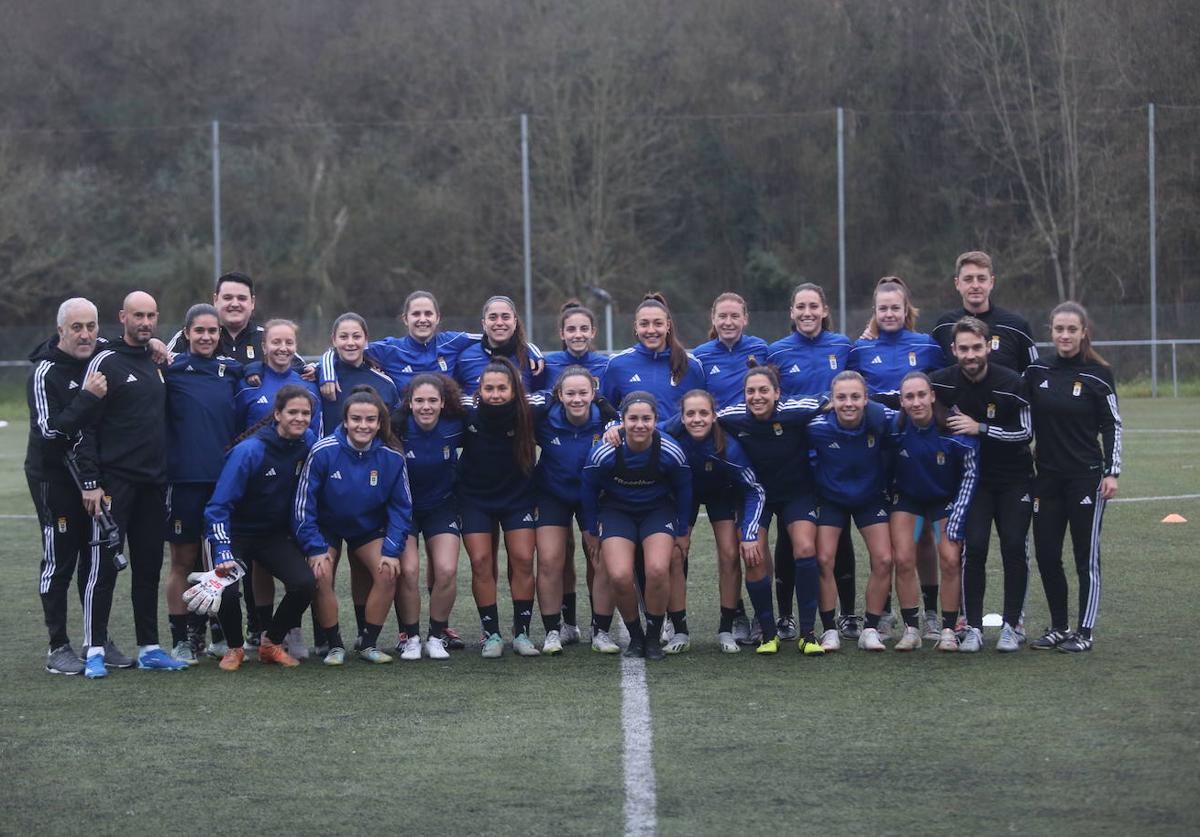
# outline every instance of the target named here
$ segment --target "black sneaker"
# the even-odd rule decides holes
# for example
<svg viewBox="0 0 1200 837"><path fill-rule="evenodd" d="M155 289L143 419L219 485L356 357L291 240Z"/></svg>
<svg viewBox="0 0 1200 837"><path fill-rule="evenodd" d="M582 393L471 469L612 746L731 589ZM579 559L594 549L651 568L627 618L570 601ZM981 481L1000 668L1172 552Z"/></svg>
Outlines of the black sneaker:
<svg viewBox="0 0 1200 837"><path fill-rule="evenodd" d="M1074 653L1091 651L1094 641L1092 637L1086 637L1076 632L1066 639L1058 646L1057 650L1061 652Z"/></svg>
<svg viewBox="0 0 1200 837"><path fill-rule="evenodd" d="M1052 629L1048 629L1041 637L1029 643L1031 649L1038 650L1052 650L1057 648L1074 636L1069 630L1063 631Z"/></svg>
<svg viewBox="0 0 1200 837"><path fill-rule="evenodd" d="M838 617L836 621L838 631L842 638L857 640L861 633L862 618L853 614L847 614Z"/></svg>
<svg viewBox="0 0 1200 837"><path fill-rule="evenodd" d="M647 644L644 635L631 636L627 647L622 656L629 658L642 658L648 656L648 646L652 645L658 648L659 654L665 656L656 643Z"/></svg>
<svg viewBox="0 0 1200 837"><path fill-rule="evenodd" d="M105 644L104 662L107 667L123 669L132 668L136 662L134 658L126 654L120 650L112 639L108 639Z"/></svg>
<svg viewBox="0 0 1200 837"><path fill-rule="evenodd" d="M658 643L647 643L645 647L645 659L656 661L665 659L666 655L665 649Z"/></svg>

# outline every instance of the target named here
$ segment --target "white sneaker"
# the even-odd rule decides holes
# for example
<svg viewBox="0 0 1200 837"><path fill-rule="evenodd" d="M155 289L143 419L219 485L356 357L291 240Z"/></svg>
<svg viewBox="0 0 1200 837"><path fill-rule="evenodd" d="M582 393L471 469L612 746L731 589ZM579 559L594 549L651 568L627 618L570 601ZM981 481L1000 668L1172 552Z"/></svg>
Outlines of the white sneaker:
<svg viewBox="0 0 1200 837"><path fill-rule="evenodd" d="M533 657L540 656L540 652L530 638L527 633L521 633L514 637L512 643L512 648L517 655L525 657Z"/></svg>
<svg viewBox="0 0 1200 837"><path fill-rule="evenodd" d="M878 630L874 628L864 628L861 633L857 643L860 650L878 652L886 650L886 647L880 638Z"/></svg>
<svg viewBox="0 0 1200 837"><path fill-rule="evenodd" d="M541 653L548 655L554 655L562 653L563 648L562 645L560 631L552 630L546 633Z"/></svg>
<svg viewBox="0 0 1200 837"><path fill-rule="evenodd" d="M830 629L823 632L821 636L820 643L823 650L828 653L841 650L841 641L840 634L838 629Z"/></svg>
<svg viewBox="0 0 1200 837"><path fill-rule="evenodd" d="M936 650L946 652L955 652L959 651L959 641L957 635L953 629L949 628L944 628L940 633L939 640L935 646Z"/></svg>
<svg viewBox="0 0 1200 837"><path fill-rule="evenodd" d="M684 633L676 633L664 647L665 654L679 654L688 651L690 647L690 638L688 634Z"/></svg>
<svg viewBox="0 0 1200 837"><path fill-rule="evenodd" d="M422 655L422 644L419 635L414 635L408 637L400 653L400 659L406 661L416 661L421 659Z"/></svg>
<svg viewBox="0 0 1200 837"><path fill-rule="evenodd" d="M445 641L441 637L430 636L425 644L425 653L430 659L441 660L448 659L450 655L445 645Z"/></svg>
<svg viewBox="0 0 1200 837"><path fill-rule="evenodd" d="M285 637L283 643L285 650L293 657L297 659L308 659L310 655L309 649L300 628L298 627L289 630Z"/></svg>
<svg viewBox="0 0 1200 837"><path fill-rule="evenodd" d="M593 631L591 642L591 646L593 651L604 654L615 654L620 653L621 649L613 640L608 632L598 629Z"/></svg>
<svg viewBox="0 0 1200 837"><path fill-rule="evenodd" d="M996 646L996 651L1006 653L1018 651L1020 647L1020 642L1015 629L1007 623L1003 623Z"/></svg>
<svg viewBox="0 0 1200 837"><path fill-rule="evenodd" d="M744 644L756 646L762 643L763 633L761 624L757 618L751 621L750 637L749 642Z"/></svg>
<svg viewBox="0 0 1200 837"><path fill-rule="evenodd" d="M580 640L580 631L577 625L566 623L564 621L559 632L559 639L562 646L579 644Z"/></svg>
<svg viewBox="0 0 1200 837"><path fill-rule="evenodd" d="M740 653L740 647L733 632L719 632L717 635L718 644L722 653ZM747 637L749 632L747 623Z"/></svg>
<svg viewBox="0 0 1200 837"><path fill-rule="evenodd" d="M497 633L490 633L483 639L481 649L481 657L489 659L502 657L504 644L501 636Z"/></svg>
<svg viewBox="0 0 1200 837"><path fill-rule="evenodd" d="M880 617L877 629L879 640L882 642L892 640L896 622L895 615L891 612L884 612Z"/></svg>
<svg viewBox="0 0 1200 837"><path fill-rule="evenodd" d="M664 646L670 642L675 635L675 630L673 624L669 618L664 620L661 636L660 644Z"/></svg>
<svg viewBox="0 0 1200 837"><path fill-rule="evenodd" d="M222 641L210 643L205 650L205 655L212 658L221 659L229 651L229 647L227 641L221 640Z"/></svg>
<svg viewBox="0 0 1200 837"><path fill-rule="evenodd" d="M169 655L174 659L183 662L190 666L197 664L198 660L190 643L185 641L176 644Z"/></svg>
<svg viewBox="0 0 1200 837"><path fill-rule="evenodd" d="M1022 645L1026 644L1027 639L1026 635L1024 613L1019 617L1018 624L1013 628L1017 638L1018 644Z"/></svg>
<svg viewBox="0 0 1200 837"><path fill-rule="evenodd" d="M796 620L793 616L780 617L777 621L777 632L780 639L786 641L795 640L798 636L798 628Z"/></svg>
<svg viewBox="0 0 1200 837"><path fill-rule="evenodd" d="M922 640L938 641L941 634L941 622L940 618L936 612L931 610L925 610L922 617L923 627Z"/></svg>
<svg viewBox="0 0 1200 837"><path fill-rule="evenodd" d="M733 622L733 627L731 635L735 643L742 644L750 644L751 627L750 620L745 615L738 615Z"/></svg>
<svg viewBox="0 0 1200 837"><path fill-rule="evenodd" d="M922 644L922 636L921 632L917 627L911 626L906 626L901 638L894 647L894 651L904 652L918 650Z"/></svg>
<svg viewBox="0 0 1200 837"><path fill-rule="evenodd" d="M972 627L968 627L959 645L959 652L972 653L979 652L982 648L982 631L978 628Z"/></svg>

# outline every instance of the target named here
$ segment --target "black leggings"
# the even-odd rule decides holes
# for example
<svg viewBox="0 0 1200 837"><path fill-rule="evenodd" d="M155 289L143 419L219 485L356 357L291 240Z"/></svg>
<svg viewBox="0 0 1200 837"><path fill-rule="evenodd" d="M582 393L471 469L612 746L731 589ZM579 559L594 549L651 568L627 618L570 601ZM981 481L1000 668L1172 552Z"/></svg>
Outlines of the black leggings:
<svg viewBox="0 0 1200 837"><path fill-rule="evenodd" d="M1033 508L1031 484L1025 483L995 490L981 486L974 495L965 522L965 544L962 554L963 611L971 627L981 628L986 584L986 566L993 521L999 538L1004 578L1003 620L1016 627L1023 611L1028 588L1029 574L1028 535Z"/></svg>
<svg viewBox="0 0 1200 837"><path fill-rule="evenodd" d="M1100 553L1100 537L1105 501L1099 494L1099 479L1093 474L1072 477L1040 473L1035 480L1033 529L1037 563L1052 620L1052 628L1062 631L1068 627L1068 587L1062 560L1062 553L1066 529L1070 529L1079 587L1078 596L1078 616L1080 629L1091 632L1098 615L1101 586Z"/></svg>
<svg viewBox="0 0 1200 837"><path fill-rule="evenodd" d="M315 577L298 545L290 535L277 534L257 537L233 537L231 543L231 552L248 568L255 561L266 569L285 586L285 593L274 613L269 626L265 626L266 638L275 643L280 643L290 629L298 625L301 616L311 603L316 585ZM234 584L224 591L218 618L230 648L238 648L244 645L239 589L239 584ZM248 573L243 580L248 586L251 581Z"/></svg>

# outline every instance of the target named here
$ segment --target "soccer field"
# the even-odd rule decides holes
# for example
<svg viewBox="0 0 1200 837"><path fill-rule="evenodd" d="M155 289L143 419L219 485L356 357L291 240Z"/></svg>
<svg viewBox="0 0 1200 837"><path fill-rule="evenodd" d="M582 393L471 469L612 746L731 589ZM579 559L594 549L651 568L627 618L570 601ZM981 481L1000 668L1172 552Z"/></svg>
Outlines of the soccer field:
<svg viewBox="0 0 1200 837"><path fill-rule="evenodd" d="M100 682L44 674L45 633L36 592L39 535L21 468L28 424L15 420L0 433L0 684L0 759L7 785L0 811L0 834L315 834L319 833L662 834L1179 834L1200 829L1200 671L1195 647L1200 489L1200 399L1129 400L1122 405L1126 434L1121 499L1107 510L1103 540L1104 586L1094 652L995 654L995 629L984 631L988 650L978 655L863 653L852 648L818 659L801 658L792 646L775 658L719 654L715 641L717 606L711 532L701 519L692 553L689 610L692 652L644 668L648 713L637 702L642 668L574 646L558 658L481 660L474 642L449 660L326 669L313 659L295 670L261 667L252 659L237 673L222 673L211 659L184 673L117 671ZM127 573L118 583L112 632L125 651L134 648ZM464 557L453 624L468 639L478 634ZM1036 569L1026 619L1032 635L1048 623ZM999 607L999 555L993 545L986 608ZM79 611L72 592L71 639L80 643ZM1186 526L1159 523L1171 511L1188 518ZM866 574L864 549L859 549L860 602ZM344 624L349 622L348 583L342 578ZM500 614L512 616L503 590Z"/></svg>

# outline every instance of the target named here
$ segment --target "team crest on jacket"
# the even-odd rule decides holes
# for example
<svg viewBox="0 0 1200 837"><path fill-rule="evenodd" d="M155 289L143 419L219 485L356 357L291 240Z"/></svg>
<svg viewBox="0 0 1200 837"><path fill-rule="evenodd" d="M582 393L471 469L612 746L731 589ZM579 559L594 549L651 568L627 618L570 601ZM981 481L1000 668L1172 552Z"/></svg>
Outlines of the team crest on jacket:
<svg viewBox="0 0 1200 837"><path fill-rule="evenodd" d="M829 354L828 359L829 365L831 370L837 370L837 358L835 354Z"/></svg>
<svg viewBox="0 0 1200 837"><path fill-rule="evenodd" d="M1000 349L1000 340L998 335L993 335L991 339L991 350L995 351Z"/></svg>
<svg viewBox="0 0 1200 837"><path fill-rule="evenodd" d="M908 352L908 361L910 366L915 367L917 363L917 357L915 352Z"/></svg>
<svg viewBox="0 0 1200 837"><path fill-rule="evenodd" d="M945 453L942 451L937 451L936 455L936 459L937 465L941 466L945 464Z"/></svg>
<svg viewBox="0 0 1200 837"><path fill-rule="evenodd" d="M174 524L174 532L177 536L182 534L182 521L179 519L175 519Z"/></svg>
<svg viewBox="0 0 1200 837"><path fill-rule="evenodd" d="M777 422L773 424L773 431L776 436L782 436L783 430L781 423Z"/></svg>
<svg viewBox="0 0 1200 837"><path fill-rule="evenodd" d="M253 359L255 356L254 348L253 345L247 345L246 350L246 355L248 359Z"/></svg>
<svg viewBox="0 0 1200 837"><path fill-rule="evenodd" d="M444 372L448 372L448 366L443 356L438 356L436 361L439 368Z"/></svg>
<svg viewBox="0 0 1200 837"><path fill-rule="evenodd" d="M450 446L443 446L443 457L447 462L450 458Z"/></svg>
<svg viewBox="0 0 1200 837"><path fill-rule="evenodd" d="M370 470L369 484L372 486L378 486L378 470Z"/></svg>
<svg viewBox="0 0 1200 837"><path fill-rule="evenodd" d="M226 369L226 365L222 362L218 367L218 377L224 377Z"/></svg>
<svg viewBox="0 0 1200 837"><path fill-rule="evenodd" d="M988 403L986 410L986 415L988 419L994 419L996 414L996 405L993 403Z"/></svg>
<svg viewBox="0 0 1200 837"><path fill-rule="evenodd" d="M867 444L868 448L873 448L875 444L876 439L874 434L867 434Z"/></svg>
<svg viewBox="0 0 1200 837"><path fill-rule="evenodd" d="M67 530L68 522L66 517L61 516L57 518L57 526L59 534L65 534Z"/></svg>
<svg viewBox="0 0 1200 837"><path fill-rule="evenodd" d="M705 472L709 472L713 471L713 463L710 461L705 461Z"/></svg>
<svg viewBox="0 0 1200 837"><path fill-rule="evenodd" d="M1077 397L1081 394L1082 386L1081 381L1075 381L1073 385L1072 392L1073 396Z"/></svg>

